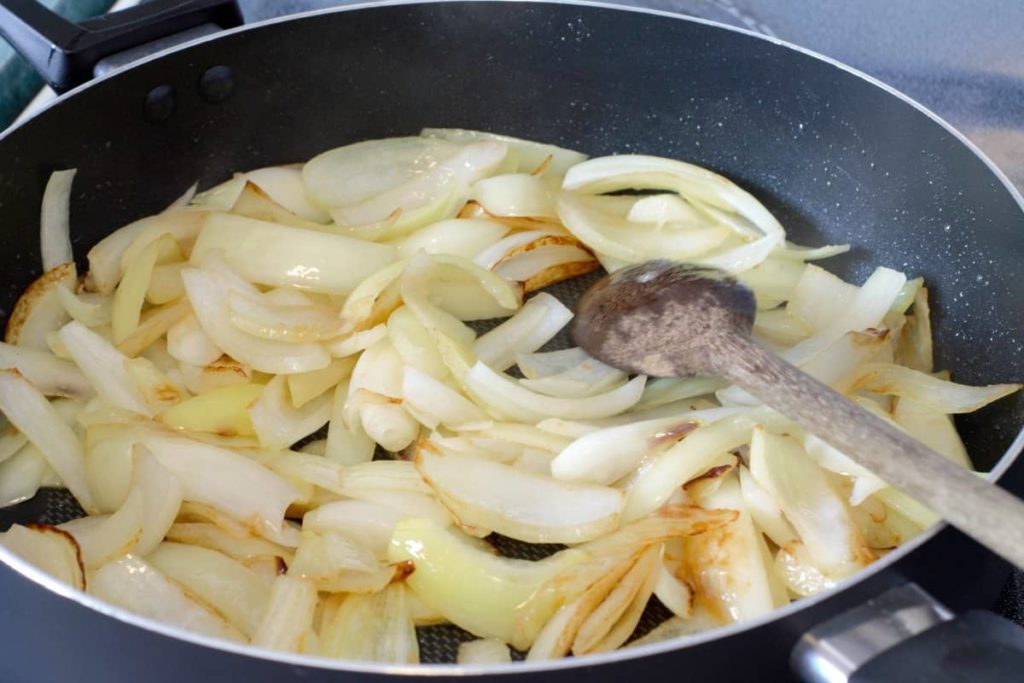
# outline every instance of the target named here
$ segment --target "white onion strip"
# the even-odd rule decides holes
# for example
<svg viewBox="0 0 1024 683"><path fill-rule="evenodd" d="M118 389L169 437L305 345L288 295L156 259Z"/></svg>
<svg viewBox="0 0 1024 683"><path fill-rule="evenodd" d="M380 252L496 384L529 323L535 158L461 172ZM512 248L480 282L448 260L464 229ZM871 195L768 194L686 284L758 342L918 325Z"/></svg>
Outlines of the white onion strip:
<svg viewBox="0 0 1024 683"><path fill-rule="evenodd" d="M47 271L61 264L74 261L70 236L70 200L72 183L78 169L54 171L48 181L43 195L40 222L40 238L43 271Z"/></svg>

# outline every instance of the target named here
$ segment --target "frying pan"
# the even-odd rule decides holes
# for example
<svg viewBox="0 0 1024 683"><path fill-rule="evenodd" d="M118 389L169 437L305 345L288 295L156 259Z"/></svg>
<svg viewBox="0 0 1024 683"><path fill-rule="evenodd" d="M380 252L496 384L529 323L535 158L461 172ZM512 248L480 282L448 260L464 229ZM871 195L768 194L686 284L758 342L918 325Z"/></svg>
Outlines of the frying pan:
<svg viewBox="0 0 1024 683"><path fill-rule="evenodd" d="M82 29L61 23L28 0L7 0L0 16L5 32L62 91L87 79L97 59L113 71L66 94L37 116L0 136L0 233L3 237L0 306L6 315L18 295L39 273L37 217L45 180L53 169L79 167L71 209L76 254L131 219L157 211L193 182L209 187L237 170L307 159L321 150L363 139L416 133L423 126L476 128L545 141L595 154L637 151L688 160L727 175L762 199L799 243L852 243L855 249L829 266L847 279L861 282L875 265L887 264L926 278L934 293L937 362L965 382L982 383L1024 378L1024 201L1001 173L966 139L927 110L863 74L793 46L716 24L655 12L583 3L465 2L367 5L309 14L223 31L121 66L124 50L167 34L237 23L238 11L225 2L154 2ZM384 680L400 675L540 677L569 681L601 679L786 680L796 672L812 680L954 680L1011 680L1022 666L1013 625L973 610L991 605L1009 572L1005 564L947 526L938 525L827 593L804 599L765 617L680 640L579 659L504 667L392 667L254 651L184 633L125 613L60 585L0 548L1 678L5 681L273 681ZM957 422L976 465L1016 493L1024 490L1024 466L1018 463L1024 402L1018 395ZM59 522L74 513L58 492L43 491L32 500L3 512L2 525L33 520ZM422 651L435 662L450 657L459 633L421 631Z"/></svg>

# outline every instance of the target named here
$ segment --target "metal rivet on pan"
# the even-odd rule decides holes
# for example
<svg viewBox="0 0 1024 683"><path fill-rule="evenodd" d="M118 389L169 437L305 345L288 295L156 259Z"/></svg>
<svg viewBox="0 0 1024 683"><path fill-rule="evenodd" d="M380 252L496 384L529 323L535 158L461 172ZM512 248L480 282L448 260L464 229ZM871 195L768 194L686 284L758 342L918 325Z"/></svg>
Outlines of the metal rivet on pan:
<svg viewBox="0 0 1024 683"><path fill-rule="evenodd" d="M176 95L173 87L169 85L160 85L149 91L144 100L144 114L147 120L154 123L158 123L163 122L170 118L174 111L176 106Z"/></svg>
<svg viewBox="0 0 1024 683"><path fill-rule="evenodd" d="M200 78L199 85L199 93L203 100L209 103L219 103L228 98L232 92L235 84L233 74L230 68L223 65L218 65L207 69Z"/></svg>

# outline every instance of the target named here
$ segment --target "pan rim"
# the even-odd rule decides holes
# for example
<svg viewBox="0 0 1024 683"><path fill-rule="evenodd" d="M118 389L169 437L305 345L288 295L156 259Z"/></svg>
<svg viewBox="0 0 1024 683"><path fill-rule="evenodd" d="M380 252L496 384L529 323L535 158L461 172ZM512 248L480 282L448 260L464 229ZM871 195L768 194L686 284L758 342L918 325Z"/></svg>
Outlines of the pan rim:
<svg viewBox="0 0 1024 683"><path fill-rule="evenodd" d="M755 629L821 603L844 590L881 572L905 557L946 528L947 524L941 521L888 555L822 593L793 602L754 619L675 639L578 658L494 665L425 664L411 665L391 665L343 660L273 651L202 636L129 612L69 586L44 573L1 545L0 561L35 583L82 606L131 625L165 636L242 656L317 669L382 675L441 676L509 675L559 671L572 668L622 662L681 650ZM1024 214L1024 197L999 167L972 141L942 117L904 93L870 75L833 58L784 40L720 22L663 10L630 6L594 0L502 0L506 4L569 5L636 13L699 24L765 41L820 61L863 80L916 109L941 127L982 161L989 171L1003 186ZM409 5L441 4L453 0L371 0L356 4L315 10L259 21L192 40L158 52L122 67L67 92L44 106L34 115L0 133L0 143L41 114L99 83L114 78L136 67L223 37L276 24L349 11ZM985 478L996 482L1024 451L1024 429L1023 425L1012 443ZM493 0L456 0L482 4Z"/></svg>

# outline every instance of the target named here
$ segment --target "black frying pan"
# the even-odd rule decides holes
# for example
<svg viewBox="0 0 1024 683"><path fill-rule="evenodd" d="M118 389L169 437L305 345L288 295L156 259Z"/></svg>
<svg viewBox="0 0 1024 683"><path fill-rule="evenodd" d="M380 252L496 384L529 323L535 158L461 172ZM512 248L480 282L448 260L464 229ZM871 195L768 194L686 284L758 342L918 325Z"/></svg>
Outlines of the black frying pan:
<svg viewBox="0 0 1024 683"><path fill-rule="evenodd" d="M850 242L857 248L829 266L855 281L883 262L927 279L936 295L937 364L954 369L960 381L979 383L1024 378L1024 203L1006 179L961 136L926 110L877 82L813 54L734 29L663 14L580 4L461 2L370 6L310 14L229 31L138 63L70 92L32 120L0 136L0 227L5 246L0 305L6 313L22 289L39 274L37 216L45 179L56 168L79 167L72 204L74 242L78 255L117 226L161 208L194 179L206 187L241 169L305 159L322 150L361 139L414 133L424 126L476 128L547 141L597 154L640 152L685 159L725 174L757 195L801 243ZM394 673L480 673L476 670L398 669L253 652L172 631L62 589L0 551L1 680L251 681L379 679ZM924 534L827 594L803 600L764 618L683 641L540 665L520 665L491 674L557 674L560 680L681 677L697 680L777 680L789 677L789 652L810 628L831 641L859 617L846 614L828 636L821 624L853 607L868 605L866 618L902 603L901 618L928 612L919 595L904 590L869 604L887 590L914 582L956 612L991 606L1007 575L1007 566L952 529L941 527ZM918 661L910 645L888 667L889 676L941 677L988 666L987 675L1018 673L1007 624L976 616L928 631L911 642L947 648ZM1017 493L1024 491L1024 466L1017 465L1024 401L1018 395L957 423L975 462ZM104 21L114 48L92 34L73 36L65 25L57 39L88 47L63 60L57 51L37 53L37 64L54 70L52 82L65 88L86 76L91 62L130 45L117 21ZM157 1L136 11L133 30L158 35L141 16L176 5L174 31L205 22L230 23L238 14L199 14L183 23L180 10L198 3ZM56 518L68 512L48 492L4 514L4 523ZM806 676L825 661L806 648L795 660ZM25 13L34 2L5 2L53 35L55 26ZM855 672L855 681L876 679L870 663ZM22 43L41 36L14 30Z"/></svg>

